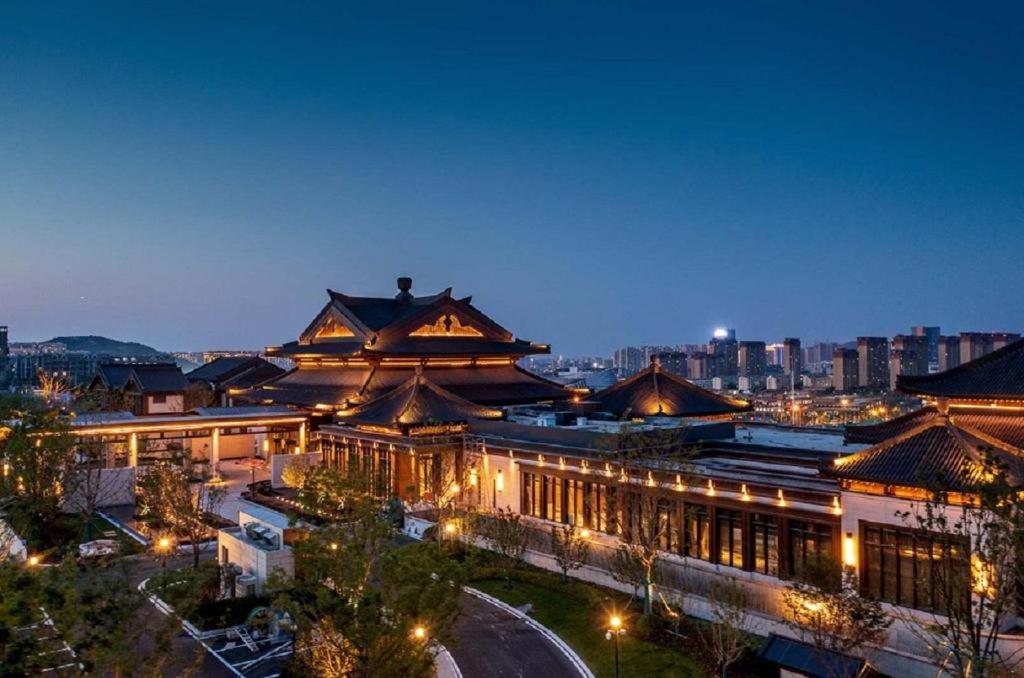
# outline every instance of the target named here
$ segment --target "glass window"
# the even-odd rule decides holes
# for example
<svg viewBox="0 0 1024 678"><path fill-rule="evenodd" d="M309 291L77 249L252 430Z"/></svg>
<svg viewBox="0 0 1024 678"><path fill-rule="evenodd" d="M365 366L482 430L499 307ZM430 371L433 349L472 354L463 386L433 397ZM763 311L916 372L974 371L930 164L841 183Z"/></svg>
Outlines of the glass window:
<svg viewBox="0 0 1024 678"><path fill-rule="evenodd" d="M790 552L790 560L789 564L791 574L798 575L809 562L813 562L817 559L830 559L835 558L832 537L832 526L825 524L793 520L789 522Z"/></svg>
<svg viewBox="0 0 1024 678"><path fill-rule="evenodd" d="M742 514L737 511L718 509L716 516L718 527L718 542L719 546L718 563L739 568L743 566Z"/></svg>
<svg viewBox="0 0 1024 678"><path fill-rule="evenodd" d="M710 544L710 525L709 512L707 506L692 504L685 504L684 511L686 528L684 538L684 552L685 556L711 561Z"/></svg>
<svg viewBox="0 0 1024 678"><path fill-rule="evenodd" d="M866 594L883 601L923 610L933 610L941 612L944 605L941 586L950 585L947 575L959 571L957 575L964 583L956 588L970 595L970 568L960 544L937 535L899 527L865 526L863 530L864 547L863 588Z"/></svg>
<svg viewBox="0 0 1024 678"><path fill-rule="evenodd" d="M662 550L669 551L678 551L678 538L677 534L678 528L676 514L676 502L666 499L659 499L657 503L657 525L659 546Z"/></svg>
<svg viewBox="0 0 1024 678"><path fill-rule="evenodd" d="M754 570L761 573L774 576L779 576L778 527L776 518L760 514L754 514L752 525L752 536L754 543Z"/></svg>

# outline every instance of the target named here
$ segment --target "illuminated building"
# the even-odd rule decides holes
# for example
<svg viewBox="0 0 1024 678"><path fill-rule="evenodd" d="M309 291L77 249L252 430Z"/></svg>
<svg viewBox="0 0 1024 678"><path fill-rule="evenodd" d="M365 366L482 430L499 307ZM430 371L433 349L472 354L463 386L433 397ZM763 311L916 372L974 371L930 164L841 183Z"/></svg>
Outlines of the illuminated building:
<svg viewBox="0 0 1024 678"><path fill-rule="evenodd" d="M889 343L887 337L857 337L858 363L858 385L863 388L882 389L889 386Z"/></svg>
<svg viewBox="0 0 1024 678"><path fill-rule="evenodd" d="M399 293L393 298L357 297L328 290L329 301L296 341L267 349L268 356L288 357L297 363L294 370L261 386L232 394L253 402L291 405L311 410L340 411L369 403L408 383L420 367L428 381L462 399L490 407L567 399L571 394L560 385L527 372L515 364L524 356L549 353L549 346L518 339L472 305L470 297L455 298L450 288L432 296L416 297L411 293L412 279L399 278Z"/></svg>
<svg viewBox="0 0 1024 678"><path fill-rule="evenodd" d="M764 377L767 372L767 351L765 342L761 341L740 341L738 351L738 364L739 376L744 377Z"/></svg>

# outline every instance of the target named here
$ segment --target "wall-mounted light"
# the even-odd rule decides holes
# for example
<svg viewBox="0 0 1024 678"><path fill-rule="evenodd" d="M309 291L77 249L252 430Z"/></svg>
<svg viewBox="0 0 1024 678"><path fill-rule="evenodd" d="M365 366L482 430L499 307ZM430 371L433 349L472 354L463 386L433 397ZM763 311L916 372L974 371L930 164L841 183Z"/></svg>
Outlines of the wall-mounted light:
<svg viewBox="0 0 1024 678"><path fill-rule="evenodd" d="M741 499L746 502L750 501L751 497L746 484L745 483L741 485Z"/></svg>
<svg viewBox="0 0 1024 678"><path fill-rule="evenodd" d="M476 468L471 468L469 475L469 483L471 487L476 487L478 483L478 476Z"/></svg>
<svg viewBox="0 0 1024 678"><path fill-rule="evenodd" d="M781 488L777 490L777 499L779 507L785 507L787 504L783 490Z"/></svg>
<svg viewBox="0 0 1024 678"><path fill-rule="evenodd" d="M842 508L840 504L839 497L833 497L832 506L832 512L836 515L842 515Z"/></svg>
<svg viewBox="0 0 1024 678"><path fill-rule="evenodd" d="M707 484L707 496L715 496L716 492L713 479L708 479Z"/></svg>
<svg viewBox="0 0 1024 678"><path fill-rule="evenodd" d="M685 488L683 484L681 479L681 475L677 474L676 478L675 487L676 491L682 492Z"/></svg>
<svg viewBox="0 0 1024 678"><path fill-rule="evenodd" d="M496 473L495 480L495 487L496 491L500 492L504 492L504 479L503 475L502 470L498 469Z"/></svg>
<svg viewBox="0 0 1024 678"><path fill-rule="evenodd" d="M843 564L848 567L855 567L857 562L856 551L856 545L853 533L851 532L846 532L843 542Z"/></svg>
<svg viewBox="0 0 1024 678"><path fill-rule="evenodd" d="M651 471L649 471L648 474L647 482L648 486L653 487L655 486L655 480Z"/></svg>

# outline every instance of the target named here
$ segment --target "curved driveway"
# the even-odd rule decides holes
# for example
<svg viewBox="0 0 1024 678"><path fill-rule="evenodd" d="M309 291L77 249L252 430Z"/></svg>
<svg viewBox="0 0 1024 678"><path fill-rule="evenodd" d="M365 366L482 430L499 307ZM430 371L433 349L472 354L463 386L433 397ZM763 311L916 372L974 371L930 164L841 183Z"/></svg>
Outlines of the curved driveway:
<svg viewBox="0 0 1024 678"><path fill-rule="evenodd" d="M455 632L458 641L448 648L464 678L539 678L580 678L580 672L553 643L523 620L482 600L463 592L462 597L462 614L456 623Z"/></svg>

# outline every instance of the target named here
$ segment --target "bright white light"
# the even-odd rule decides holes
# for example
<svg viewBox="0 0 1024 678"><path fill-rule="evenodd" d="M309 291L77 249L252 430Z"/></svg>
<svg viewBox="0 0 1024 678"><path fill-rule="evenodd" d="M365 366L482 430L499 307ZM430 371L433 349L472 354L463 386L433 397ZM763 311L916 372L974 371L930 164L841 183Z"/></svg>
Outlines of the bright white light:
<svg viewBox="0 0 1024 678"><path fill-rule="evenodd" d="M727 329L723 328L716 328L713 334L714 338L719 339L723 339L728 337L728 333Z"/></svg>

